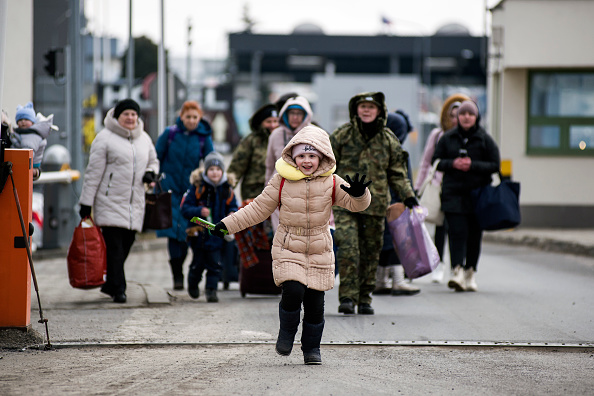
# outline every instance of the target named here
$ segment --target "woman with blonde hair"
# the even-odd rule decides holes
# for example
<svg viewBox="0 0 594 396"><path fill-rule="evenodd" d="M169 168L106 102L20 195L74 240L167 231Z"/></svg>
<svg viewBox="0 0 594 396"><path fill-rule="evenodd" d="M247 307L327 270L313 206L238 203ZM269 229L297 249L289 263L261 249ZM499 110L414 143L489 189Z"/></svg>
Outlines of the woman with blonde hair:
<svg viewBox="0 0 594 396"><path fill-rule="evenodd" d="M440 119L440 126L432 130L427 139L418 172L414 187L417 192L423 183L432 165L431 160L438 142L445 132L457 126L457 112L461 103L466 100L470 100L469 97L461 93L457 93L450 96L445 100L441 110ZM438 283L442 281L445 271L443 261L443 255L445 243L445 238L447 234L447 225L444 219L444 224L435 226L435 232L434 241L440 257L440 263L436 269L432 274L433 281ZM437 184L441 184L443 176L442 172L436 171L432 183Z"/></svg>

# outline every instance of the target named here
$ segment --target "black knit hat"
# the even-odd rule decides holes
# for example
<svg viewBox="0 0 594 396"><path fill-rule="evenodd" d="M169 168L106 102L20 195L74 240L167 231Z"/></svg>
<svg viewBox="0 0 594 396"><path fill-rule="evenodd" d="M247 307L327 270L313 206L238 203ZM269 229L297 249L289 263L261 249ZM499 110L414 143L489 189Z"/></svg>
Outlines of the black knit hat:
<svg viewBox="0 0 594 396"><path fill-rule="evenodd" d="M276 105L272 104L266 104L256 111L253 115L250 120L250 126L252 130L258 129L263 121L270 117L278 117L278 113Z"/></svg>
<svg viewBox="0 0 594 396"><path fill-rule="evenodd" d="M132 99L128 98L121 101L116 104L113 115L115 119L118 119L121 114L126 110L134 110L140 117L140 107L138 103Z"/></svg>

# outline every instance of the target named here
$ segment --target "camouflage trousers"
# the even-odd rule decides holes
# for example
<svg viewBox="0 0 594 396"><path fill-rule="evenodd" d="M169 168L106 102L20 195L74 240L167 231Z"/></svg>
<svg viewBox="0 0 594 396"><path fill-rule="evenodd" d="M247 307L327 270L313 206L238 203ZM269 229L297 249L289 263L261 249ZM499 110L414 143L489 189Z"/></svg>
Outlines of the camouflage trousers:
<svg viewBox="0 0 594 396"><path fill-rule="evenodd" d="M342 211L334 211L336 228L335 235L338 247L337 258L340 276L339 295L339 301L349 297L355 304L364 303L371 303L371 293L375 290L376 272L383 243L385 217L367 215Z"/></svg>

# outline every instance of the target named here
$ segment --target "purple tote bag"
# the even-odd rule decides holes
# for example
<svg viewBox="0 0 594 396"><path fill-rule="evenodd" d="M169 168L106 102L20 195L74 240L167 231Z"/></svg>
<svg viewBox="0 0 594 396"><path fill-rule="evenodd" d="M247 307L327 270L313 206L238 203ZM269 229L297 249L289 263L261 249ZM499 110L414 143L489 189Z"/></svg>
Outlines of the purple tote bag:
<svg viewBox="0 0 594 396"><path fill-rule="evenodd" d="M395 248L407 275L411 280L425 275L433 271L437 266L440 260L439 255L430 235L423 221L427 215L427 209L419 206L412 209L406 208L399 217L387 223L388 224Z"/></svg>

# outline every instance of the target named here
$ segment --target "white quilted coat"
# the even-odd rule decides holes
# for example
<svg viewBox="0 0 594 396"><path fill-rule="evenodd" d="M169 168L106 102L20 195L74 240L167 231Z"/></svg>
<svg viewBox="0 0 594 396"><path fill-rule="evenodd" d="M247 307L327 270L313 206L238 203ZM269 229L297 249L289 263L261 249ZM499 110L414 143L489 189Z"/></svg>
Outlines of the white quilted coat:
<svg viewBox="0 0 594 396"><path fill-rule="evenodd" d="M368 188L362 197L354 198L340 188L341 184L349 185L342 178L333 174L336 163L327 133L321 129L314 126L307 126L292 138L283 151L282 157L277 162L277 171L264 190L252 203L222 220L229 232L234 233L264 221L279 206L279 191L281 182L284 176L285 181L281 191L279 216L280 224L275 234L272 251L274 280L277 286L288 280L298 281L309 288L322 291L332 289L334 285L334 256L332 248L332 239L329 228L332 203L332 190L335 195L335 204L351 211L364 211L372 201ZM291 157L292 146L308 142L325 155L313 176L308 177L298 170L294 161Z"/></svg>
<svg viewBox="0 0 594 396"><path fill-rule="evenodd" d="M104 129L97 134L91 146L89 162L85 172L80 204L93 207L93 215L95 222L98 226L110 226L139 231L142 230L145 206L145 193L142 179L146 171L152 170L157 175L159 171L159 163L153 143L149 135L143 130L144 126L140 118L135 129L129 130L121 126L113 116L113 108L108 111L104 121Z"/></svg>

